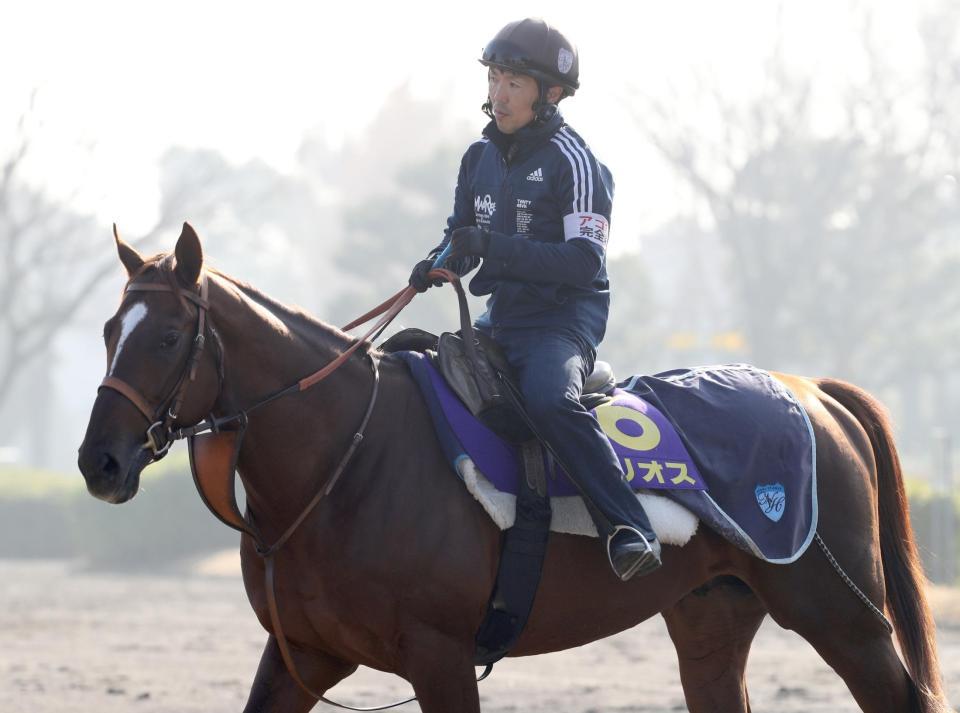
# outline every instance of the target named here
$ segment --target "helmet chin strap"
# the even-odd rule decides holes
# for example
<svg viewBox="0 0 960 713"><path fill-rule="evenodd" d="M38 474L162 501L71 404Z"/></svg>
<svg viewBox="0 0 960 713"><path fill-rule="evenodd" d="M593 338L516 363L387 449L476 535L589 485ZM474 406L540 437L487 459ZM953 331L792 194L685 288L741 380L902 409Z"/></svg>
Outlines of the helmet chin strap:
<svg viewBox="0 0 960 713"><path fill-rule="evenodd" d="M535 123L547 123L554 117L558 110L558 105L549 102L547 96L549 89L544 82L538 79L539 96L532 106L535 116Z"/></svg>
<svg viewBox="0 0 960 713"><path fill-rule="evenodd" d="M541 124L549 122L557 112L558 108L557 104L549 102L547 96L549 89L544 82L537 80L539 92L538 98L531 107L535 116L533 122L535 124ZM489 98L481 105L481 111L491 119L495 119L492 106L492 102Z"/></svg>

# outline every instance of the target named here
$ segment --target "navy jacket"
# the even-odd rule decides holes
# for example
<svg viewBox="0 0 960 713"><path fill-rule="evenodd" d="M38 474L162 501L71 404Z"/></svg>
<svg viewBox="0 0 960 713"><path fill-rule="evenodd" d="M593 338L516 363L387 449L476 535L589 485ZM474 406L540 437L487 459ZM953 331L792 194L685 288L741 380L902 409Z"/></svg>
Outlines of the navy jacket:
<svg viewBox="0 0 960 713"><path fill-rule="evenodd" d="M605 255L609 231L614 184L609 170L593 156L586 144L557 114L546 124L525 127L512 135L502 134L492 120L483 133L484 137L470 146L462 158L456 190L453 214L449 217L442 242L430 254L435 257L445 247L454 229L472 225L489 228L491 236L488 252L469 286L473 295L489 295L486 312L477 319L477 327L489 333L494 328L561 326L572 328L596 348L604 336L609 307L609 291ZM447 266L462 275L474 269L480 258L470 258Z"/></svg>

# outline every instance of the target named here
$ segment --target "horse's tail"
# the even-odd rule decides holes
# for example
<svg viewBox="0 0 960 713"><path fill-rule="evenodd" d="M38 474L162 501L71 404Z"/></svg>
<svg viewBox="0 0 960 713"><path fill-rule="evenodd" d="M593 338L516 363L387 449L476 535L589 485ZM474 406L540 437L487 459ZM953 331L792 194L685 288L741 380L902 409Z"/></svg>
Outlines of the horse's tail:
<svg viewBox="0 0 960 713"><path fill-rule="evenodd" d="M880 548L886 593L886 603L907 668L916 687L921 712L937 713L950 710L943 693L936 646L934 622L924 588L925 579L909 519L909 509L903 482L900 460L895 447L890 423L884 407L869 393L847 382L831 379L817 379L819 388L839 402L859 421L869 436L877 467Z"/></svg>

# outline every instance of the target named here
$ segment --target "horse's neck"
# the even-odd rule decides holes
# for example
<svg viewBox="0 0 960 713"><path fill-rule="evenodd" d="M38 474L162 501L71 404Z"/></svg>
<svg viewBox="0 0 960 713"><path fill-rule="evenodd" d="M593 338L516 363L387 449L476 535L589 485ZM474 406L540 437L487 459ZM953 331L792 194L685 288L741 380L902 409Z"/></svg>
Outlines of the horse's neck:
<svg viewBox="0 0 960 713"><path fill-rule="evenodd" d="M238 464L249 504L254 512L280 522L296 515L324 482L347 447L366 406L372 386L372 371L361 357L353 357L331 375L306 391L287 395L251 412ZM222 345L224 365L223 387L216 411L223 414L246 410L265 397L287 387L332 361L346 346L346 340L334 330L321 327L285 309L254 296L221 278L211 296L213 321Z"/></svg>
<svg viewBox="0 0 960 713"><path fill-rule="evenodd" d="M222 344L224 367L224 386L219 405L224 410L244 408L306 376L336 356L347 343L332 328L326 329L319 325L306 326L305 318L265 298L260 299L250 290L220 277L212 282L211 301L211 321Z"/></svg>

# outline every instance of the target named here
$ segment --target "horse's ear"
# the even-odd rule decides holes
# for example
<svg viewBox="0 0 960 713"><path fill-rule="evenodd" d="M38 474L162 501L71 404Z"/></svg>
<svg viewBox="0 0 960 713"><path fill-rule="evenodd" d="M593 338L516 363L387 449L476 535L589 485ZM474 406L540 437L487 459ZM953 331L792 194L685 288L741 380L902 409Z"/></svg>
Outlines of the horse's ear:
<svg viewBox="0 0 960 713"><path fill-rule="evenodd" d="M130 277L143 266L144 261L140 254L132 247L122 240L119 234L116 224L114 222L113 231L115 241L120 259Z"/></svg>
<svg viewBox="0 0 960 713"><path fill-rule="evenodd" d="M203 265L203 257L201 243L197 234L190 224L185 222L175 249L176 264L175 271L178 278L184 285L193 287L197 282Z"/></svg>

